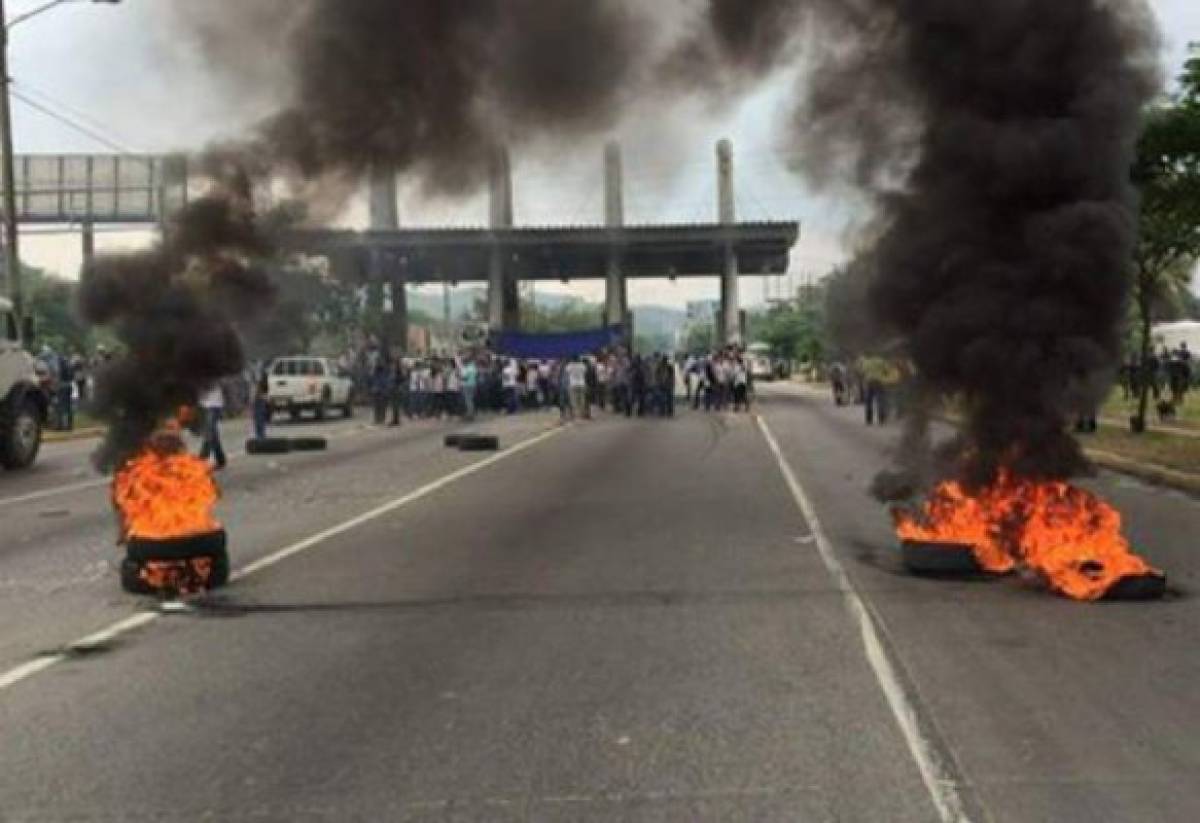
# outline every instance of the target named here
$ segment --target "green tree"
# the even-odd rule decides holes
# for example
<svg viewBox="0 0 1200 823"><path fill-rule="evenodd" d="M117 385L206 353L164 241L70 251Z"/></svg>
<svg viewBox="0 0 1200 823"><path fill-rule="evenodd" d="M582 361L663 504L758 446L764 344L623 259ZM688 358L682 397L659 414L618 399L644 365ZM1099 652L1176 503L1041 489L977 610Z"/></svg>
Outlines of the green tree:
<svg viewBox="0 0 1200 823"><path fill-rule="evenodd" d="M326 276L318 267L302 266L278 266L269 271L278 296L270 311L252 322L245 334L251 355L264 358L288 354L313 352L321 341L330 354L345 346L355 332L363 329L366 321L356 287Z"/></svg>
<svg viewBox="0 0 1200 823"><path fill-rule="evenodd" d="M688 326L685 345L688 352L695 354L706 354L717 348L716 325L712 322L698 322Z"/></svg>
<svg viewBox="0 0 1200 823"><path fill-rule="evenodd" d="M774 356L789 360L816 361L822 359L825 353L824 309L822 300L808 297L795 304L777 305L764 314L759 315L752 324L753 338L769 345Z"/></svg>
<svg viewBox="0 0 1200 823"><path fill-rule="evenodd" d="M80 318L76 306L78 283L54 276L41 269L22 266L23 276L27 297L27 311L35 319L39 341L50 346L60 353L76 352L81 354L90 352L96 341L94 333Z"/></svg>
<svg viewBox="0 0 1200 823"><path fill-rule="evenodd" d="M524 299L521 302L521 326L523 331L535 333L554 333L584 331L599 328L602 324L601 307L578 300L571 300L552 306L543 305Z"/></svg>
<svg viewBox="0 0 1200 823"><path fill-rule="evenodd" d="M1133 178L1141 197L1138 240L1133 261L1134 304L1137 321L1137 345L1144 362L1152 351L1152 327L1164 306L1188 291L1195 261L1200 257L1200 48L1193 46L1180 81L1180 90L1175 96L1147 112L1133 171ZM1142 381L1134 427L1138 431L1145 429L1150 387L1147 381Z"/></svg>

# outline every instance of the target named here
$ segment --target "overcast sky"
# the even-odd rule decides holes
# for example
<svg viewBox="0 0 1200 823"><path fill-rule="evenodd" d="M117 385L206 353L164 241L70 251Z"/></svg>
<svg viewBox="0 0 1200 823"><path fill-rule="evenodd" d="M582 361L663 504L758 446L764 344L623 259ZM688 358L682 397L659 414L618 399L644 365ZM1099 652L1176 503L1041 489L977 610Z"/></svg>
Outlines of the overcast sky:
<svg viewBox="0 0 1200 823"><path fill-rule="evenodd" d="M56 9L13 29L10 55L15 88L114 144L131 151L158 152L196 148L213 138L232 135L265 112L251 105L233 109L197 57L178 43L178 33L167 29L155 7L175 2L238 3L244 0L124 0L120 6L81 4ZM803 238L793 258L791 283L821 275L845 256L844 227L855 211L849 203L814 197L787 168L772 125L786 107L791 84L783 78L747 100L734 113L694 109L669 128L651 112L615 135L624 145L627 219L631 222L715 220L714 143L723 136L734 140L737 207L743 219L799 219ZM527 151L513 158L517 222L528 224L600 222L603 205L601 162L603 136L588 145ZM17 152L109 152L110 146L16 100L13 104ZM1176 74L1188 42L1200 40L1200 0L1153 0L1164 34L1164 63L1169 74ZM401 220L408 225L481 224L486 220L485 200L428 203L407 192L401 199ZM80 260L77 235L25 235L23 255L27 262L69 277L76 276ZM716 281L654 282L632 284L631 301L673 305L718 295ZM146 233L104 233L97 241L101 249L146 243ZM743 281L743 302L755 302L784 283L767 284L757 279ZM599 300L603 286L593 283L554 287ZM43 4L46 0L8 0L10 18ZM363 220L362 208L352 208L343 221L354 226Z"/></svg>

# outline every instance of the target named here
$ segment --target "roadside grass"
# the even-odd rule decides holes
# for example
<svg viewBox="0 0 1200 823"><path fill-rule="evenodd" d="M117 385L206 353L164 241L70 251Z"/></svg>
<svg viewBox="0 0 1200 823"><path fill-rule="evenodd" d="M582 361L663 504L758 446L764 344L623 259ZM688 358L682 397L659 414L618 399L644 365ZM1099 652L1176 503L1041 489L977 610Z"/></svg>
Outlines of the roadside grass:
<svg viewBox="0 0 1200 823"><path fill-rule="evenodd" d="M1176 410L1177 418L1162 424L1179 428L1200 430L1200 390L1193 389L1186 397L1181 407ZM1101 411L1101 416L1126 423L1130 417L1136 413L1137 407L1136 398L1125 400L1121 388L1115 388ZM1148 423L1151 428L1158 424L1158 418L1154 405L1152 395L1148 412Z"/></svg>
<svg viewBox="0 0 1200 823"><path fill-rule="evenodd" d="M1133 434L1127 430L1113 427L1102 427L1098 433L1082 436L1081 441L1085 448L1093 448L1139 462L1152 464L1191 474L1200 475L1200 438L1186 437L1151 431L1138 435Z"/></svg>

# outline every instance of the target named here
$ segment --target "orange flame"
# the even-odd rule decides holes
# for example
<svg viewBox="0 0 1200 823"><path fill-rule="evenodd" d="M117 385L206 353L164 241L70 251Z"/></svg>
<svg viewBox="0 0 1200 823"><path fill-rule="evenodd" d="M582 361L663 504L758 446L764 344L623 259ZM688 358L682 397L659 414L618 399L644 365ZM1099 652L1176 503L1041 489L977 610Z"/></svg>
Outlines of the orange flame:
<svg viewBox="0 0 1200 823"><path fill-rule="evenodd" d="M128 538L158 540L191 536L217 530L221 527L212 514L219 495L207 462L184 451L149 447L123 465L115 475L113 483L113 500L122 518L124 535Z"/></svg>
<svg viewBox="0 0 1200 823"><path fill-rule="evenodd" d="M940 484L918 513L896 512L896 532L902 540L971 544L981 566L991 572L1007 572L1020 565L1036 573L1055 591L1077 600L1098 600L1122 578L1159 573L1133 552L1121 532L1120 512L1090 492L1062 482L1021 481L1003 474L993 485L972 496L953 480Z"/></svg>
<svg viewBox="0 0 1200 823"><path fill-rule="evenodd" d="M1017 564L1003 546L995 529L994 519L988 513L992 508L986 494L974 497L967 494L959 483L951 481L940 484L924 505L918 516L897 509L893 514L897 533L901 540L937 543L953 543L971 546L981 568L991 573L1002 574L1012 571Z"/></svg>

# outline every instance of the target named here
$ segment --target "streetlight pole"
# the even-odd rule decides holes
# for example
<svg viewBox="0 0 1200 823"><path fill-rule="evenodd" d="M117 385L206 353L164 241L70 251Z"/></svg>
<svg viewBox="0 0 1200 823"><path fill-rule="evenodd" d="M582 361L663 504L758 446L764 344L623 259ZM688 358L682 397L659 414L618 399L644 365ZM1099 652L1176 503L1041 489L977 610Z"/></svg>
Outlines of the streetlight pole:
<svg viewBox="0 0 1200 823"><path fill-rule="evenodd" d="M0 0L0 85L0 151L4 152L0 166L0 182L3 188L5 270L7 277L9 291L19 328L24 318L24 305L20 266L18 221L16 211L15 173L10 96L11 80L8 67L8 47L9 39L8 26L2 23L6 20L4 0Z"/></svg>
<svg viewBox="0 0 1200 823"><path fill-rule="evenodd" d="M15 26L57 6L83 0L54 0L6 22L5 0L0 0L0 96L0 151L4 152L0 165L0 185L3 189L3 224L5 266L8 282L8 289L19 326L24 317L24 307L19 248L19 226L16 206L15 165L11 111L11 78L8 66L9 31ZM97 3L117 4L121 0L91 0Z"/></svg>

